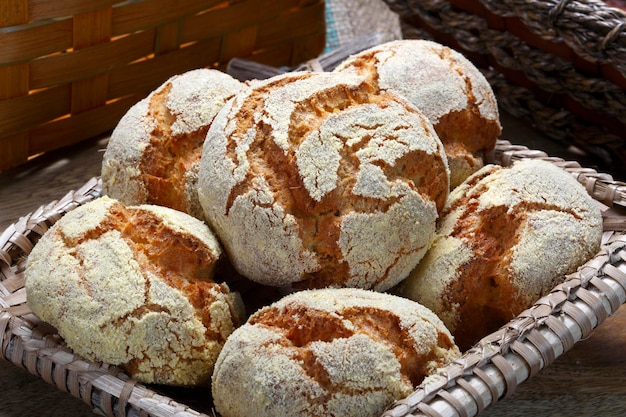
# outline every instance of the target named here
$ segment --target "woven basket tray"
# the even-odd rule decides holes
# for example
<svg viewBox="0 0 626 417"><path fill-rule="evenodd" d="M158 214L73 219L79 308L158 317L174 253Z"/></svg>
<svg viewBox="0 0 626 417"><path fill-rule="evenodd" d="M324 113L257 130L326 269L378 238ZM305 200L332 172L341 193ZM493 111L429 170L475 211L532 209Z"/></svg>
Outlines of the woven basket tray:
<svg viewBox="0 0 626 417"><path fill-rule="evenodd" d="M517 386L534 375L587 336L626 301L626 184L614 181L611 176L583 167L579 163L548 157L545 153L499 140L493 162L508 166L518 159L537 158L548 160L571 173L604 208L604 230L602 250L564 283L498 331L486 337L457 360L426 380L414 393L390 407L385 417L397 417L410 415L444 416L454 415L471 416L511 394ZM101 196L100 178L93 178L83 186L21 218L0 235L0 342L2 357L77 398L108 416L141 416L178 417L215 415L205 391L144 386L129 378L117 367L86 361L67 348L55 329L38 319L29 309L26 303L23 272L28 255L39 237L66 212Z"/></svg>
<svg viewBox="0 0 626 417"><path fill-rule="evenodd" d="M404 38L427 37L448 45L463 53L482 69L495 91L500 105L513 115L528 121L551 138L567 145L574 145L602 159L607 170L625 172L626 158L626 13L599 0L384 0L388 5L402 17Z"/></svg>
<svg viewBox="0 0 626 417"><path fill-rule="evenodd" d="M86 1L68 0L3 0L0 4L0 171L24 162L31 156L75 143L111 130L128 108L173 75L201 67L216 67L222 69L232 57L245 57L276 66L296 64L318 56L324 48L325 40L324 0L111 0Z"/></svg>

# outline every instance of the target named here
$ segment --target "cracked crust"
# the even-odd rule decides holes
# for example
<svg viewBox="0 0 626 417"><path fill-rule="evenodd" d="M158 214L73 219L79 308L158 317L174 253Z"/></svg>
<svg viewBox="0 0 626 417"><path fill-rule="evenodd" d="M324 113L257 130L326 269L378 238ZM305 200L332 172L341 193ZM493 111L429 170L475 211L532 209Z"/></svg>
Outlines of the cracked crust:
<svg viewBox="0 0 626 417"><path fill-rule="evenodd" d="M217 361L212 381L213 393L216 409L223 417L258 416L357 416L379 416L390 403L409 394L427 375L460 355L449 332L432 312L417 303L388 294L358 289L345 288L301 291L288 296L252 315L246 323L231 335Z"/></svg>
<svg viewBox="0 0 626 417"><path fill-rule="evenodd" d="M203 213L198 200L196 187L201 149L209 126L220 109L235 93L244 88L244 84L224 73L213 69L197 69L172 77L143 100L134 105L120 121L113 132L103 158L102 175L104 193L129 205L152 204L170 207L202 219Z"/></svg>
<svg viewBox="0 0 626 417"><path fill-rule="evenodd" d="M501 129L496 98L486 79L471 62L458 52L435 42L424 40L398 40L379 45L348 58L334 71L347 72L356 72L365 76L381 90L393 92L402 96L419 108L431 122L444 145L448 159L451 175L451 188L455 187L471 174L483 166L483 157L493 150Z"/></svg>
<svg viewBox="0 0 626 417"><path fill-rule="evenodd" d="M70 348L86 358L119 365L133 377L143 382L177 385L194 385L209 380L216 359L227 337L244 319L243 306L236 293L231 293L225 284L216 284L212 279L221 250L217 241L207 226L195 218L169 208L146 205L128 207L106 196L75 209L59 220L39 241L29 256L25 275L28 306L43 320L56 327Z"/></svg>
<svg viewBox="0 0 626 417"><path fill-rule="evenodd" d="M351 74L327 73L291 73L253 84L223 107L208 132L200 165L198 193L207 220L220 238L235 268L246 277L262 284L278 286L294 284L300 288L316 288L328 286L350 286L384 291L403 279L424 254L431 241L439 208L443 207L449 186L447 162L441 143L428 120L408 102L392 94L379 94L361 77Z"/></svg>
<svg viewBox="0 0 626 417"><path fill-rule="evenodd" d="M433 246L418 266L401 285L400 294L424 304L438 314L451 331L462 349L467 349L480 338L499 328L557 285L565 274L571 273L599 251L602 231L602 218L599 206L570 174L546 161L534 160L515 163L511 169L488 164L451 193L444 211Z"/></svg>

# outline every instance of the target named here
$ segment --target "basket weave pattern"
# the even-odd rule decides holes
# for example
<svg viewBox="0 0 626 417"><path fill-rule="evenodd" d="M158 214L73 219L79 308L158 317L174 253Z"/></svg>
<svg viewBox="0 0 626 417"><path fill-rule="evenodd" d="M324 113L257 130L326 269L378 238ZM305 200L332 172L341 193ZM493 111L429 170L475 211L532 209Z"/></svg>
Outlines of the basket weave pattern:
<svg viewBox="0 0 626 417"><path fill-rule="evenodd" d="M224 68L230 58L245 57L275 66L294 65L315 57L324 49L325 35L324 0L109 0L83 1L7 0L0 2L0 171L26 161L28 157L87 139L111 130L127 109L171 76L200 67Z"/></svg>
<svg viewBox="0 0 626 417"><path fill-rule="evenodd" d="M472 416L515 391L516 387L547 366L585 337L626 301L626 184L614 181L611 176L582 166L578 163L550 157L545 153L499 140L496 148L495 163L507 166L520 159L538 158L550 161L573 175L599 203L617 208L617 215L605 216L602 251L549 294L498 331L486 337L457 360L427 379L414 393L390 407L385 417L403 417L409 415L439 416L446 415ZM0 235L0 343L2 357L77 398L108 416L208 416L181 401L153 390L129 378L117 368L101 363L88 362L67 348L55 330L32 314L26 303L23 272L28 255L40 236L67 212L100 196L102 188L100 178L93 178L81 187L21 218ZM210 404L205 404L206 410L210 410Z"/></svg>
<svg viewBox="0 0 626 417"><path fill-rule="evenodd" d="M528 120L551 137L563 143L573 144L603 159L608 168L621 168L626 160L626 13L599 0L574 1L560 0L503 0L385 0L390 7L402 16L404 37L428 37L449 45L463 53L485 72L503 108L515 116Z"/></svg>

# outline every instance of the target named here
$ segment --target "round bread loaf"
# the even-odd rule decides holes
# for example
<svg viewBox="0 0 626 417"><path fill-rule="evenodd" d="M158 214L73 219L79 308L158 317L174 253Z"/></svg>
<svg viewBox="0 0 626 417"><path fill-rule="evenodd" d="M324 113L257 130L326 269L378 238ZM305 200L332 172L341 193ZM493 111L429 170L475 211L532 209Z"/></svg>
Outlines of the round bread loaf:
<svg viewBox="0 0 626 417"><path fill-rule="evenodd" d="M366 77L381 90L394 92L402 96L419 108L431 122L444 145L449 164L451 179L450 184L453 189L472 173L483 167L483 157L494 150L497 139L501 132L498 108L495 96L487 80L473 64L461 54L436 42L424 40L396 40L373 47L349 58L337 67L336 71L355 71Z"/></svg>
<svg viewBox="0 0 626 417"><path fill-rule="evenodd" d="M212 120L227 100L244 87L243 83L222 72L212 69L197 69L172 77L149 95L129 109L113 131L104 155L101 173L104 193L128 205L151 204L170 207L202 219L203 213L197 197L197 171L203 143Z"/></svg>
<svg viewBox="0 0 626 417"><path fill-rule="evenodd" d="M216 410L224 417L339 416L378 417L390 403L411 393L415 386L436 369L458 357L460 353L448 331L437 316L419 304L390 294L352 288L307 290L289 295L255 313L229 337L217 361L212 379L212 390Z"/></svg>
<svg viewBox="0 0 626 417"><path fill-rule="evenodd" d="M212 278L221 250L216 239L204 223L184 213L160 206L127 206L106 196L74 209L64 216L41 237L29 256L24 276L28 305L37 316L54 326L73 351L89 359L120 366L131 376L142 382L177 385L192 385L208 382L216 359L228 335L245 320L242 304L238 294L230 292L227 285L213 282Z"/></svg>
<svg viewBox="0 0 626 417"><path fill-rule="evenodd" d="M557 285L566 274L573 272L599 250L603 228L600 208L581 185L568 173L549 162L538 160L516 162L510 169L488 164L451 193L441 219L433 246L410 276L400 285L399 294L419 302L438 314L454 336L461 349L466 350L481 338L496 330L527 308Z"/></svg>
<svg viewBox="0 0 626 417"><path fill-rule="evenodd" d="M298 288L345 286L385 290L406 277L426 251L433 237L438 208L442 208L448 193L449 176L445 154L441 143L428 120L411 104L392 94L379 94L363 78L353 74L329 73L290 73L256 83L225 105L213 122L204 145L198 184L198 193L207 220L221 240L235 268L243 275L261 284L279 286L296 283Z"/></svg>

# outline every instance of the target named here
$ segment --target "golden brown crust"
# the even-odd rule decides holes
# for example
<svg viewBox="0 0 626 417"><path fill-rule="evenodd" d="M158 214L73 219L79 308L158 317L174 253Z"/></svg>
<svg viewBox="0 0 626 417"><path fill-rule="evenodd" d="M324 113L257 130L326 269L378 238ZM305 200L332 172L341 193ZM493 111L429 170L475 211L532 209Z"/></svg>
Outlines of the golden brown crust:
<svg viewBox="0 0 626 417"><path fill-rule="evenodd" d="M120 121L112 134L103 159L102 176L105 193L129 205L154 204L173 208L202 219L203 213L197 198L197 170L206 133L213 119L225 102L245 86L227 74L211 69L198 69L172 77L154 91L149 96L132 107Z"/></svg>
<svg viewBox="0 0 626 417"><path fill-rule="evenodd" d="M481 337L493 331L513 318L554 287L566 274L571 273L599 250L602 228L602 219L599 207L579 183L566 172L546 161L533 160L515 163L512 169L489 165L477 172L451 193L444 211L433 246L420 264L402 284L400 293L425 305L437 313L451 330L462 349L467 349Z"/></svg>
<svg viewBox="0 0 626 417"><path fill-rule="evenodd" d="M430 244L438 208L442 207L448 192L448 168L442 145L428 121L408 102L391 94L379 94L359 76L335 73L292 73L255 83L224 106L208 133L202 156L198 192L207 219L219 236L237 270L252 280L271 285L297 284L303 287L352 286L382 290L390 287L406 276Z"/></svg>
<svg viewBox="0 0 626 417"><path fill-rule="evenodd" d="M28 303L33 312L56 328L72 350L92 360L98 360L123 367L131 376L143 382L182 385L194 385L208 380L217 356L227 337L243 319L243 308L237 294L231 293L226 285L213 282L212 278L221 250L214 236L202 222L183 213L163 207L145 205L127 207L113 199L103 197L71 211L56 223L40 240L30 254L25 274Z"/></svg>
<svg viewBox="0 0 626 417"><path fill-rule="evenodd" d="M455 187L471 174L483 166L483 156L494 150L497 137L501 134L496 98L488 82L473 64L459 53L438 43L424 40L398 40L376 46L349 58L336 69L337 72L354 71L366 77L381 90L393 92L402 96L419 108L431 122L444 145L449 161L451 176L451 188Z"/></svg>
<svg viewBox="0 0 626 417"><path fill-rule="evenodd" d="M213 377L213 392L216 409L223 417L256 416L325 416L330 415L353 416L377 416L392 402L409 394L415 385L438 367L461 355L448 331L434 314L417 303L387 294L348 288L303 291L288 296L252 315L246 324L232 334L219 357Z"/></svg>

